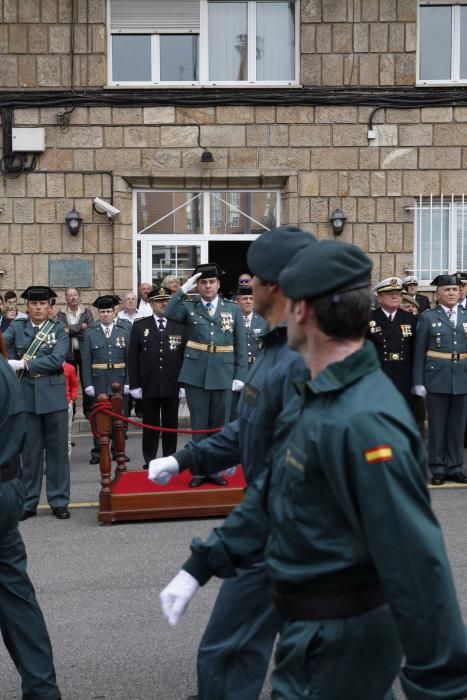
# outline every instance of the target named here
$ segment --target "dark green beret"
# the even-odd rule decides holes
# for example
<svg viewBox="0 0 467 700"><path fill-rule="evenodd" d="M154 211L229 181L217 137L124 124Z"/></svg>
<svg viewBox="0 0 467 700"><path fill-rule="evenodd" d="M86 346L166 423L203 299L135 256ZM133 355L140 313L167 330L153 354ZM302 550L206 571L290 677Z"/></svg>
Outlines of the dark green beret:
<svg viewBox="0 0 467 700"><path fill-rule="evenodd" d="M247 259L248 266L252 273L267 282L277 282L281 272L294 255L300 250L312 243L317 243L314 235L295 226L287 225L275 228L260 235L248 248Z"/></svg>
<svg viewBox="0 0 467 700"><path fill-rule="evenodd" d="M286 296L292 299L312 299L339 292L366 287L370 285L372 262L360 248L348 243L331 240L324 240L306 248L295 255L280 275L279 284Z"/></svg>

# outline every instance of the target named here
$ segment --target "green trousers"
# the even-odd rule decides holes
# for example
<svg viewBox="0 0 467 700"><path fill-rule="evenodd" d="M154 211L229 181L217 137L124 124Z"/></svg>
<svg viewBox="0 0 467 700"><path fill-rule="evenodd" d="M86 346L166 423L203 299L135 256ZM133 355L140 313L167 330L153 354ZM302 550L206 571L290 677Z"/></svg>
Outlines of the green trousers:
<svg viewBox="0 0 467 700"><path fill-rule="evenodd" d="M394 620L388 606L383 606L365 614L345 619L314 621L299 621L285 622L276 649L275 667L272 677L273 690L271 697L275 700L301 700L308 698L319 700L389 700L393 697L391 689L400 667L402 656L402 649Z"/></svg>
<svg viewBox="0 0 467 700"><path fill-rule="evenodd" d="M200 387L184 384L187 402L190 414L191 424L191 429L207 429L217 427L222 427L229 421L232 394L231 390L206 390ZM199 441L207 436L199 433L192 436L193 441Z"/></svg>

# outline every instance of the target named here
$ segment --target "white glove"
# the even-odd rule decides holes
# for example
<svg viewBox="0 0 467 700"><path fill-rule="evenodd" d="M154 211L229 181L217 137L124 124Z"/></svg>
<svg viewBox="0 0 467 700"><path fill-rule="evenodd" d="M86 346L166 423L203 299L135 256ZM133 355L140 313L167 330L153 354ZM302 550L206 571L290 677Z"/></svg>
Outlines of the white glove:
<svg viewBox="0 0 467 700"><path fill-rule="evenodd" d="M244 382L240 380L234 379L232 383L232 391L235 392L239 392L242 390L244 386Z"/></svg>
<svg viewBox="0 0 467 700"><path fill-rule="evenodd" d="M226 477L230 477L232 476L236 473L237 467L231 467L219 472L219 475Z"/></svg>
<svg viewBox="0 0 467 700"><path fill-rule="evenodd" d="M167 484L173 476L179 473L179 462L172 456L155 459L150 461L148 471L148 479L158 484L163 485Z"/></svg>
<svg viewBox="0 0 467 700"><path fill-rule="evenodd" d="M25 364L23 359L19 360L10 359L9 361L8 359L8 363L13 370L15 372L26 369L25 368Z"/></svg>
<svg viewBox="0 0 467 700"><path fill-rule="evenodd" d="M129 385L124 385L123 388L123 394L125 395L129 395L130 393L130 389Z"/></svg>
<svg viewBox="0 0 467 700"><path fill-rule="evenodd" d="M186 399L186 395L185 390L182 386L179 390L179 399L181 400Z"/></svg>
<svg viewBox="0 0 467 700"><path fill-rule="evenodd" d="M91 397L95 397L95 391L94 386L87 386L89 387L85 387L85 393L86 395Z"/></svg>
<svg viewBox="0 0 467 700"><path fill-rule="evenodd" d="M130 394L133 399L138 400L142 399L142 388L137 388L135 389L130 389Z"/></svg>
<svg viewBox="0 0 467 700"><path fill-rule="evenodd" d="M181 290L186 294L188 294L191 290L195 288L198 278L200 277L202 273L197 273L191 277L181 286Z"/></svg>
<svg viewBox="0 0 467 700"><path fill-rule="evenodd" d="M424 398L427 394L426 388L422 385L414 385L412 391L413 394Z"/></svg>
<svg viewBox="0 0 467 700"><path fill-rule="evenodd" d="M182 615L184 614L189 603L199 587L198 581L190 574L182 569L160 594L160 600L163 613L170 625L176 625Z"/></svg>

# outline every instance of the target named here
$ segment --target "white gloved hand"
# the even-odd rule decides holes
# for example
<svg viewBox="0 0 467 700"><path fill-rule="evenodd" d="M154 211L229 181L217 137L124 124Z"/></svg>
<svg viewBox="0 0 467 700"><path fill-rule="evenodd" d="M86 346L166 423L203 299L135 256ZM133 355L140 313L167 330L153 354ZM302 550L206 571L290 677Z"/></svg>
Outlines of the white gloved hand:
<svg viewBox="0 0 467 700"><path fill-rule="evenodd" d="M129 385L124 385L123 388L123 394L125 395L129 395L130 393L130 389Z"/></svg>
<svg viewBox="0 0 467 700"><path fill-rule="evenodd" d="M180 618L184 614L189 603L199 587L198 581L190 574L184 570L181 570L160 594L160 600L163 613L170 625L176 625Z"/></svg>
<svg viewBox="0 0 467 700"><path fill-rule="evenodd" d="M427 393L426 389L424 385L414 385L412 391L413 394L420 397L426 397Z"/></svg>
<svg viewBox="0 0 467 700"><path fill-rule="evenodd" d="M84 388L86 389L84 390L86 395L91 397L95 397L95 391L94 386L89 386Z"/></svg>
<svg viewBox="0 0 467 700"><path fill-rule="evenodd" d="M158 484L163 485L167 484L173 476L179 473L179 462L172 456L164 457L158 459L150 460L148 468L148 479Z"/></svg>
<svg viewBox="0 0 467 700"><path fill-rule="evenodd" d="M231 467L219 472L219 475L226 477L230 477L232 476L236 473L237 467Z"/></svg>
<svg viewBox="0 0 467 700"><path fill-rule="evenodd" d="M179 399L181 400L186 399L186 393L184 388L182 386L179 390Z"/></svg>
<svg viewBox="0 0 467 700"><path fill-rule="evenodd" d="M16 371L24 370L25 368L24 360L23 359L19 360L10 359L9 361L8 359L8 363L13 370L13 371L18 372Z"/></svg>
<svg viewBox="0 0 467 700"><path fill-rule="evenodd" d="M130 394L133 399L138 400L142 399L142 388L137 388L135 389L130 389Z"/></svg>
<svg viewBox="0 0 467 700"><path fill-rule="evenodd" d="M242 390L244 386L244 382L240 380L234 379L232 383L232 391L235 392L239 392Z"/></svg>
<svg viewBox="0 0 467 700"><path fill-rule="evenodd" d="M198 278L200 277L202 273L197 273L191 277L181 286L181 290L186 294L188 294L191 290L195 288Z"/></svg>

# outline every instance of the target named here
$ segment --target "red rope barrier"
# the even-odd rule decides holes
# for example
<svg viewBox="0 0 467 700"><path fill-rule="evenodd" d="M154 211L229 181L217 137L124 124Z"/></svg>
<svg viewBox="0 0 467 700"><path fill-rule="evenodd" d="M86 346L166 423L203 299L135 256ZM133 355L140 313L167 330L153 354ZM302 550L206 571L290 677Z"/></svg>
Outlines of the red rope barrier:
<svg viewBox="0 0 467 700"><path fill-rule="evenodd" d="M93 434L96 439L99 439L100 435L96 431L93 420L98 413L101 412L141 428L160 432L164 432L186 434L206 434L218 432L222 430L222 427L206 429L184 429L166 428L158 426L149 425L114 412L111 410L112 406L110 401L105 402L101 402L93 408L87 416L90 423Z"/></svg>

